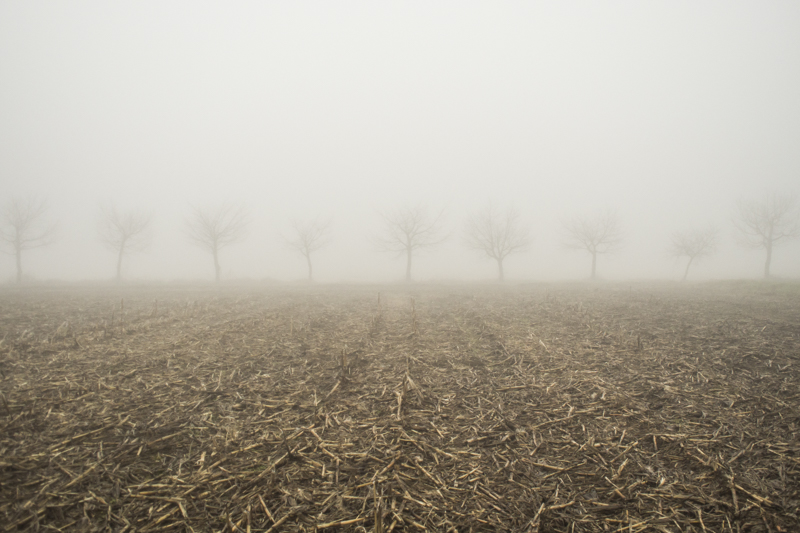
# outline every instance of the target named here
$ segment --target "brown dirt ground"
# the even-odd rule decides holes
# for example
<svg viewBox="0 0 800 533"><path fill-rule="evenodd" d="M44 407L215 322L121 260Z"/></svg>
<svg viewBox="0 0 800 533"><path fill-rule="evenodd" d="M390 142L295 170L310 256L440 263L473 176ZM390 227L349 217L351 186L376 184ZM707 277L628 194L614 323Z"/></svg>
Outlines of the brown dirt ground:
<svg viewBox="0 0 800 533"><path fill-rule="evenodd" d="M696 284L321 287L143 288L6 288L0 291L0 519L5 531L496 531L559 532L800 531L800 374L800 285L733 282Z"/></svg>

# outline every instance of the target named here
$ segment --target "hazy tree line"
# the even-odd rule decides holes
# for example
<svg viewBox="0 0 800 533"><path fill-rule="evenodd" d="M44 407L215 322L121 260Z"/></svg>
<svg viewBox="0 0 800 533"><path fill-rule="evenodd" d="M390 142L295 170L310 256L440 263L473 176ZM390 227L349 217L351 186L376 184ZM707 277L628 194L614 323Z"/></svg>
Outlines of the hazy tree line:
<svg viewBox="0 0 800 533"><path fill-rule="evenodd" d="M740 200L732 219L737 241L743 246L765 250L766 255L763 276L769 278L774 248L781 243L800 237L800 213L797 196L772 194L759 200ZM376 251L393 253L406 259L405 279L411 282L414 257L423 250L435 248L454 236L445 230L444 211L432 212L423 205L415 205L380 214L382 224L371 240ZM523 225L515 208L502 210L489 203L484 209L468 214L461 233L465 246L496 262L499 282L504 280L504 261L508 256L529 250L532 240L529 229ZM23 252L54 243L57 238L57 225L48 219L47 202L41 197L15 198L4 205L0 214L0 244L5 252L15 256L17 283L23 280ZM251 222L250 214L244 206L226 204L215 208L192 208L184 221L184 233L188 241L209 252L213 261L216 282L221 278L220 252L225 248L245 239ZM590 278L596 278L598 257L619 251L624 246L624 234L617 212L609 209L592 215L578 216L561 222L563 247L585 251L591 258ZM123 261L129 254L144 250L151 243L152 213L144 210L121 211L111 205L100 207L98 219L98 241L117 255L115 280L121 282ZM687 278L691 266L701 259L714 253L719 243L720 230L713 226L690 228L674 231L667 249L672 256L686 259L683 280ZM309 221L291 220L291 234L283 238L287 248L302 256L307 264L309 282L313 279L312 255L332 242L332 220L319 219Z"/></svg>

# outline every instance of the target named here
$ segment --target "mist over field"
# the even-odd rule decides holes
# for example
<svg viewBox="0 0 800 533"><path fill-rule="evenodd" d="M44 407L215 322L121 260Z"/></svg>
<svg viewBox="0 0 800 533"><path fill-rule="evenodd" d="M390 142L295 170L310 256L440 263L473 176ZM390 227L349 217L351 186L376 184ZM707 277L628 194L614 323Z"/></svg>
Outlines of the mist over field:
<svg viewBox="0 0 800 533"><path fill-rule="evenodd" d="M591 255L564 247L564 222L616 211L621 241L618 251L598 257L597 276L602 279L682 279L687 260L668 253L674 232L712 225L719 230L717 251L693 264L688 279L757 278L763 276L765 251L738 245L734 223L738 201L800 193L800 4L793 2L566 2L533 4L512 2L371 3L53 2L28 1L0 3L0 208L15 198L47 198L43 223L57 226L53 244L23 252L23 270L28 280L112 280L119 257L100 241L101 208L152 213L147 244L123 257L124 280L214 280L212 254L189 240L186 225L195 210L244 205L249 221L245 238L219 251L221 279L304 280L308 275L305 257L285 245L293 234L292 222L330 221L329 243L313 253L314 279L321 282L400 281L407 270L404 256L376 247L385 216L403 207L425 206L432 217L441 213L442 244L414 255L414 280L494 280L497 263L464 245L467 218L491 204L501 211L514 207L520 227L529 229L530 245L504 262L507 280L576 280L590 277ZM800 239L775 246L770 273L783 279L800 277ZM17 272L14 255L0 254L0 281L13 281Z"/></svg>
<svg viewBox="0 0 800 533"><path fill-rule="evenodd" d="M601 533L611 531L800 531L800 305L800 1L457 1L347 2L75 1L7 0L0 5L0 523L9 530L152 531L444 531Z"/></svg>

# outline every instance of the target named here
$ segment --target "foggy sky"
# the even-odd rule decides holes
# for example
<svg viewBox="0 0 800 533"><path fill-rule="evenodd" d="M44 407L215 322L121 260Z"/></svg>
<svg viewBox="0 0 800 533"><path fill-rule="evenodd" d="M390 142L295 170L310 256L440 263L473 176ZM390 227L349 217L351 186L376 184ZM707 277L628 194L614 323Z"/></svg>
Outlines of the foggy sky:
<svg viewBox="0 0 800 533"><path fill-rule="evenodd" d="M306 276L304 259L284 247L290 219L333 218L333 242L314 257L316 278L321 281L395 281L404 277L403 258L371 250L369 239L379 228L381 212L421 203L442 210L452 238L441 249L424 253L415 262L415 279L493 279L497 265L462 246L465 215L486 205L515 206L534 237L530 252L507 259L506 276L518 280L582 279L589 276L590 256L561 247L560 220L616 207L626 239L622 252L598 259L598 276L608 279L645 278L680 279L685 263L667 255L672 232L710 223L722 230L719 253L692 266L691 279L760 277L764 253L737 246L731 222L737 199L800 189L800 3L794 2L238 2L49 2L25 0L0 3L0 203L15 195L47 195L50 218L60 226L57 244L24 254L25 271L37 279L112 279L116 258L98 242L99 205L153 210L153 243L148 251L127 257L123 274L126 279L213 279L211 256L188 242L181 227L191 208L243 201L254 218L247 240L221 252L223 278L295 280ZM772 271L776 276L800 277L800 241L776 247ZM14 257L0 254L0 281L14 277Z"/></svg>

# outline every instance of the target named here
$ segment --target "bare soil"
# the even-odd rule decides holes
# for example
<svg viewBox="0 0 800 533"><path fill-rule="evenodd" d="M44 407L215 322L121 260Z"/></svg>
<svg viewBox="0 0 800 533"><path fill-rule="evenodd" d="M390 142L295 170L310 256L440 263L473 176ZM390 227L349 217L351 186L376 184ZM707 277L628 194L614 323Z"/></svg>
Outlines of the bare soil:
<svg viewBox="0 0 800 533"><path fill-rule="evenodd" d="M610 284L471 286L148 288L4 288L0 293L0 524L7 531L488 531L571 532L800 531L800 284L730 283L698 284Z"/></svg>

